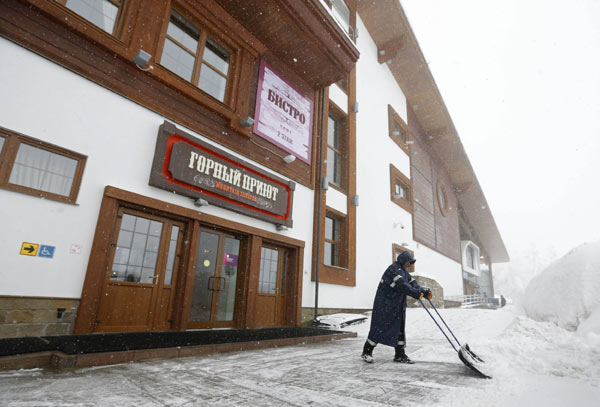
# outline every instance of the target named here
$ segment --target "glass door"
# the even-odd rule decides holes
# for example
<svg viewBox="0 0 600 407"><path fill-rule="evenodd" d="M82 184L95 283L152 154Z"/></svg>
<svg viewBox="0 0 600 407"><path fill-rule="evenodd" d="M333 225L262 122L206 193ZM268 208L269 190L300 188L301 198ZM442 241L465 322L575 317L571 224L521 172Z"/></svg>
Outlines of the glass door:
<svg viewBox="0 0 600 407"><path fill-rule="evenodd" d="M193 296L188 327L193 328L227 327L234 326L237 280L240 258L240 252L241 240L229 234L213 230L201 229L197 247Z"/></svg>
<svg viewBox="0 0 600 407"><path fill-rule="evenodd" d="M268 245L263 245L261 252L259 282L257 298L256 317L257 325L262 327L273 326L280 326L285 325L287 312L286 309L286 283L288 272L288 252L285 248Z"/></svg>
<svg viewBox="0 0 600 407"><path fill-rule="evenodd" d="M169 330L173 321L173 307L183 247L183 236L184 224L167 218L126 209L120 207L110 246L108 268L99 305L95 329L96 332Z"/></svg>

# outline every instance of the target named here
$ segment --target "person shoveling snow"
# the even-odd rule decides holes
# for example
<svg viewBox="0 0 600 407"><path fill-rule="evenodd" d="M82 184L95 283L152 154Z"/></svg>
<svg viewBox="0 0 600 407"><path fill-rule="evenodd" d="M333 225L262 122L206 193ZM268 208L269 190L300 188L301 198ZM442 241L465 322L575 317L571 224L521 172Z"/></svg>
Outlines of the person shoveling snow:
<svg viewBox="0 0 600 407"><path fill-rule="evenodd" d="M429 288L419 286L415 280L408 274L414 270L412 266L416 261L408 251L404 251L398 256L396 261L385 270L377 290L374 302L370 329L367 340L364 345L363 352L361 356L365 362L370 363L374 361L372 353L377 343L395 347L395 355L393 361L403 363L415 363L405 354L406 338L405 331L406 309L406 296L409 295L416 299L423 298L423 296L432 296Z"/></svg>

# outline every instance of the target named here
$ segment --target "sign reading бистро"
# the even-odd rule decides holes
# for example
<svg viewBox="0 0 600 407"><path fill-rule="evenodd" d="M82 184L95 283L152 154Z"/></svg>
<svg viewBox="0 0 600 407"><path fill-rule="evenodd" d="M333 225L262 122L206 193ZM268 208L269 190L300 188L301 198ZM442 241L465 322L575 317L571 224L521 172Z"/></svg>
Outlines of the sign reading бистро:
<svg viewBox="0 0 600 407"><path fill-rule="evenodd" d="M150 179L150 185L191 197L205 199L210 203L270 222L292 227L291 213L293 193L295 183L281 179L235 157L220 149L181 131L171 124L166 122L160 127Z"/></svg>
<svg viewBox="0 0 600 407"><path fill-rule="evenodd" d="M312 100L306 97L280 76L263 61L261 61L255 113L254 133L266 139L310 165L311 159L313 104Z"/></svg>

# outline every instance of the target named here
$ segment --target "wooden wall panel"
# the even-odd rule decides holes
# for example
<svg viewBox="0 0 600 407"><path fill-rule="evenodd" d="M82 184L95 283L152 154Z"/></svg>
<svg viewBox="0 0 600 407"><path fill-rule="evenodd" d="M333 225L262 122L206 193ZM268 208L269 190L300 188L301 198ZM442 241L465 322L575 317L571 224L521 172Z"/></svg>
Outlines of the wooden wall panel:
<svg viewBox="0 0 600 407"><path fill-rule="evenodd" d="M435 214L436 248L443 254L455 260L460 262L461 258L460 249L460 234L458 210L458 200L448 176L440 164L434 166L434 185L437 185L438 181L443 182L446 186L446 190L448 209L447 217L443 215L439 206L437 196L437 186L434 190L435 200Z"/></svg>
<svg viewBox="0 0 600 407"><path fill-rule="evenodd" d="M412 174L412 179L414 198L414 203L419 205L423 207L426 211L433 215L434 209L435 198L433 192L433 188L431 182L424 177L419 171L413 169Z"/></svg>
<svg viewBox="0 0 600 407"><path fill-rule="evenodd" d="M414 240L424 244L431 248L435 248L435 224L434 215L426 210L425 208L415 203L415 209L413 215L413 228Z"/></svg>
<svg viewBox="0 0 600 407"><path fill-rule="evenodd" d="M431 162L431 156L426 146L426 136L424 131L417 121L415 116L410 108L408 108L408 123L410 134L413 144L411 147L412 154L411 155L411 165L422 174L422 176L431 182L433 178Z"/></svg>

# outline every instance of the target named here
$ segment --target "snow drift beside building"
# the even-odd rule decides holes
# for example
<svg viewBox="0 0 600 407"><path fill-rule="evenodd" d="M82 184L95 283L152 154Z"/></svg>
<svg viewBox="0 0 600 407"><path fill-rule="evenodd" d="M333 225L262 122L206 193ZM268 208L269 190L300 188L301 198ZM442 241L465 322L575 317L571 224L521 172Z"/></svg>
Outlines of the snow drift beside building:
<svg viewBox="0 0 600 407"><path fill-rule="evenodd" d="M600 242L584 244L572 250L562 258L554 262L538 275L531 280L524 294L523 307L529 317L538 321L545 321L552 322L565 329L600 340Z"/></svg>

